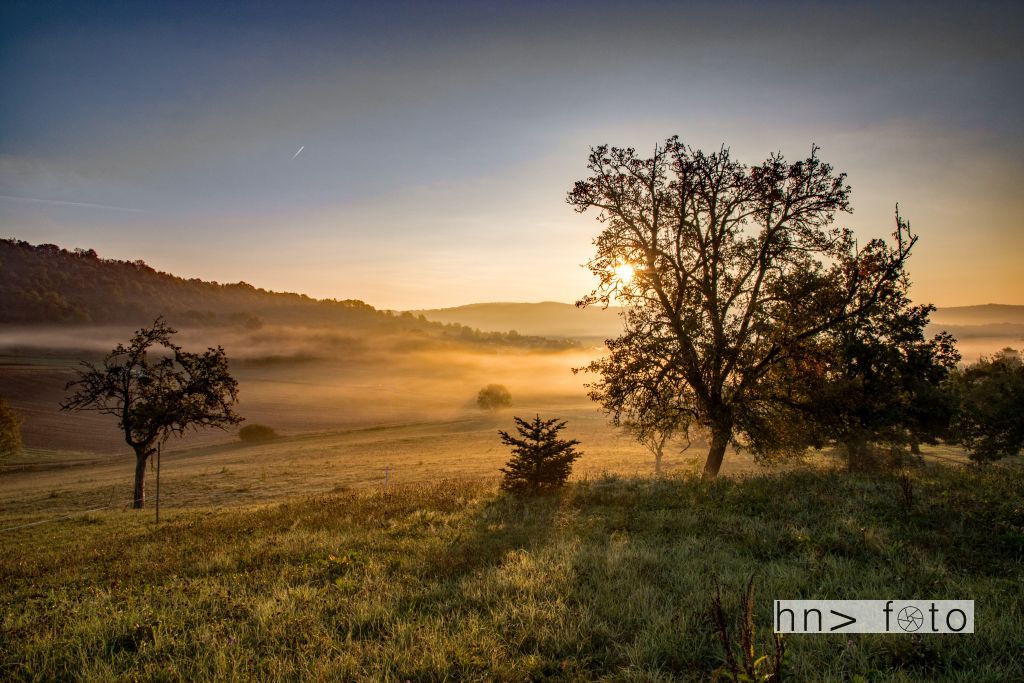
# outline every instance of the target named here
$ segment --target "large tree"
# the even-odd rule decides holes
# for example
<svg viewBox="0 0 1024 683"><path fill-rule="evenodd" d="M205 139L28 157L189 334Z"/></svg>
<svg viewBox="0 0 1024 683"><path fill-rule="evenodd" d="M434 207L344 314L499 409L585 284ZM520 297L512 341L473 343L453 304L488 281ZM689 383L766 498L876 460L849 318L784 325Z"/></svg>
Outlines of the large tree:
<svg viewBox="0 0 1024 683"><path fill-rule="evenodd" d="M132 337L127 346L119 343L99 366L83 361L78 380L68 383L67 389L77 389L62 405L63 410L89 410L116 416L126 442L135 451L136 459L133 504L135 508L144 508L146 463L156 452L157 445L171 436L179 436L188 430L210 426L224 428L243 421L234 411L238 390L237 382L229 373L227 357L222 347L210 348L202 353L190 353L173 343L170 337L177 332L160 317L150 327L142 328Z"/></svg>
<svg viewBox="0 0 1024 683"><path fill-rule="evenodd" d="M645 159L632 148L594 147L588 158L589 178L576 182L567 199L579 212L595 209L603 228L595 240L596 254L587 264L600 284L577 305L620 303L628 310L625 334L611 342L612 352L630 361L613 363L616 372L602 374L605 386L596 385L597 397L614 416L623 403L614 396L629 393L638 377L658 391L643 390L652 398L672 394L674 403L710 432L710 445L703 475L717 476L728 444L740 437L755 448L779 445L780 430L763 427L788 414L786 407L774 399L787 375L781 368L802 358L821 334L862 316L893 292L915 240L906 223L898 218L892 244L876 238L860 246L850 230L831 227L836 212L850 211L847 179L818 157L815 147L807 159L790 164L778 153L752 168L733 160L727 147L710 154L690 148L673 136ZM603 373L608 368L599 362L590 368Z"/></svg>

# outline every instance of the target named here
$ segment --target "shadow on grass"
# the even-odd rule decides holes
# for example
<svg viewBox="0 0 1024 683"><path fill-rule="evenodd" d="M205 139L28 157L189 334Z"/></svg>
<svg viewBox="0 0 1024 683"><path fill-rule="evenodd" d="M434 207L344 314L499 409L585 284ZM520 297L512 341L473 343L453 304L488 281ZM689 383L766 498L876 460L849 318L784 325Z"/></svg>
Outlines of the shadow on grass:
<svg viewBox="0 0 1024 683"><path fill-rule="evenodd" d="M444 551L424 563L425 574L433 579L453 581L500 565L509 555L518 551L536 551L550 540L555 515L562 502L562 497L558 492L532 496L501 495L486 501L459 532Z"/></svg>

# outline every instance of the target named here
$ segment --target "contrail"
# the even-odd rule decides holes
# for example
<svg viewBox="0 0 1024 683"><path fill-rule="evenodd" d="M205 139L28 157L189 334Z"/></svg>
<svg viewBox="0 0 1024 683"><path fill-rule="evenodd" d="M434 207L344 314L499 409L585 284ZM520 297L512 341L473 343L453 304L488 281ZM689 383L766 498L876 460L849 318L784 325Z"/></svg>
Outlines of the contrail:
<svg viewBox="0 0 1024 683"><path fill-rule="evenodd" d="M304 146L305 145L301 146L293 156L292 159L293 160L304 150Z"/></svg>
<svg viewBox="0 0 1024 683"><path fill-rule="evenodd" d="M5 195L0 195L0 199L4 199L36 203L87 208L131 212L144 213L146 211L139 209L98 204L47 199L43 199L26 197Z"/></svg>

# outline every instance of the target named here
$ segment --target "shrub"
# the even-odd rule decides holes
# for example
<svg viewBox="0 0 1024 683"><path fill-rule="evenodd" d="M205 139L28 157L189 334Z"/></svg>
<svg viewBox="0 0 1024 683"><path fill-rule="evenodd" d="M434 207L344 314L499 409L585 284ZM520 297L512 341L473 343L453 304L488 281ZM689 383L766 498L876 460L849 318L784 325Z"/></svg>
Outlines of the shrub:
<svg viewBox="0 0 1024 683"><path fill-rule="evenodd" d="M11 407L5 398L0 397L0 457L12 456L20 453L22 449L21 428L23 420Z"/></svg>
<svg viewBox="0 0 1024 683"><path fill-rule="evenodd" d="M565 428L566 423L557 419L542 420L538 414L531 423L518 417L514 417L520 437L516 438L503 431L499 431L502 442L511 447L512 457L502 470L504 477L501 487L505 490L520 493L533 493L562 486L570 475L573 462L582 454L574 448L580 441L558 439L558 432Z"/></svg>
<svg viewBox="0 0 1024 683"><path fill-rule="evenodd" d="M254 443L270 441L279 438L279 434L272 428L268 426L254 423L241 428L238 433L240 440L247 443Z"/></svg>
<svg viewBox="0 0 1024 683"><path fill-rule="evenodd" d="M477 398L477 404L481 409L486 410L494 411L511 405L511 395L508 389L504 385L496 384L490 384L479 391Z"/></svg>
<svg viewBox="0 0 1024 683"><path fill-rule="evenodd" d="M951 427L953 439L963 445L969 452L972 460L984 462L1019 454L1024 445L1024 363L1019 352L1007 347L992 357L983 358L976 363L955 371L949 377L949 387L957 406Z"/></svg>

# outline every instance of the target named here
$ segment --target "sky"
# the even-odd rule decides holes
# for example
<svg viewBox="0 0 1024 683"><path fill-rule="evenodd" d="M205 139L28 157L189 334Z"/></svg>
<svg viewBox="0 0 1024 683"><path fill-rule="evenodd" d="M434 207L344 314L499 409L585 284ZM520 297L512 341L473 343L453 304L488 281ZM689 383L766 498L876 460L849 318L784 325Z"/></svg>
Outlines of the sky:
<svg viewBox="0 0 1024 683"><path fill-rule="evenodd" d="M849 175L854 213L837 219L866 239L891 234L896 203L921 238L909 263L914 300L948 306L990 303L1024 304L1024 5L1018 2L919 3L817 2L443 2L304 3L6 2L0 17L0 236L95 250L104 258L137 259L178 275L342 299L358 298L380 308L416 309L489 301L576 301L596 284L584 264L600 227L591 214L576 215L564 199L573 182L585 177L589 146L605 143L647 150L672 134L708 152L726 144L737 159L754 165L778 150L794 161L819 144L822 158Z"/></svg>

